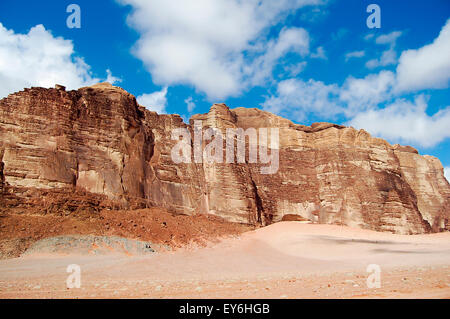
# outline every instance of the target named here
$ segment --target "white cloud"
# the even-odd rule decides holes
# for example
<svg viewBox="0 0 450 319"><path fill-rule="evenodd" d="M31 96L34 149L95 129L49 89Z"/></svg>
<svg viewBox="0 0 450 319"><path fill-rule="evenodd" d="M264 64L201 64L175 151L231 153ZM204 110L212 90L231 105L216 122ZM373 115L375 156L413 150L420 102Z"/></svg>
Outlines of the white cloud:
<svg viewBox="0 0 450 319"><path fill-rule="evenodd" d="M325 51L322 46L321 46L317 48L316 52L311 54L311 55L312 58L325 59L326 61L327 57L325 53Z"/></svg>
<svg viewBox="0 0 450 319"><path fill-rule="evenodd" d="M191 97L189 97L183 101L186 103L188 112L191 113L194 109L195 107L195 103L193 102L193 98Z"/></svg>
<svg viewBox="0 0 450 319"><path fill-rule="evenodd" d="M346 111L347 115L351 115L358 111L367 109L369 107L374 106L390 98L392 89L395 84L395 76L393 72L383 70L376 74L370 74L363 78L348 77L339 92L340 100L347 105Z"/></svg>
<svg viewBox="0 0 450 319"><path fill-rule="evenodd" d="M140 105L145 106L148 110L156 112L161 114L166 112L167 102L167 93L168 89L167 87L163 87L161 91L154 92L149 94L144 94L137 97L137 100Z"/></svg>
<svg viewBox="0 0 450 319"><path fill-rule="evenodd" d="M430 44L415 50L408 50L403 52L400 57L397 69L398 91L413 91L431 88L446 88L449 86L450 74L450 18L441 31L438 37Z"/></svg>
<svg viewBox="0 0 450 319"><path fill-rule="evenodd" d="M431 116L426 113L427 105L426 99L423 95L419 95L413 103L404 99L399 99L382 109L373 109L359 114L352 119L349 124L357 128L363 128L372 134L381 137L394 141L405 143L415 143L425 147L431 147L436 145L445 139L450 137L450 132L449 128L450 122L450 106Z"/></svg>
<svg viewBox="0 0 450 319"><path fill-rule="evenodd" d="M363 50L359 51L355 51L347 53L345 56L346 61L347 61L352 58L360 58L365 56L365 51Z"/></svg>
<svg viewBox="0 0 450 319"><path fill-rule="evenodd" d="M450 167L444 167L444 175L448 182L449 181L450 183Z"/></svg>
<svg viewBox="0 0 450 319"><path fill-rule="evenodd" d="M427 115L427 98L423 95L416 96L413 102L398 98L383 108L379 107L384 103L395 98L392 91L395 84L395 74L384 70L377 74L372 74L360 79L349 77L341 87L334 84L326 84L322 82L313 80L305 81L298 79L290 79L282 81L278 84L276 93L266 99L262 106L264 110L300 121L305 120L308 114L314 114L326 119L331 119L338 115L342 115L349 119L348 125L367 130L375 136L382 137L392 142L409 143L425 147L432 147L450 137L450 105L433 115Z"/></svg>
<svg viewBox="0 0 450 319"><path fill-rule="evenodd" d="M287 116L293 118L298 121L304 120L307 114L315 114L330 119L339 114L351 117L363 111L376 106L380 103L392 97L392 89L395 84L395 76L393 72L383 70L377 74L370 74L363 78L348 77L342 86L334 84L326 84L322 82L311 79L308 81L293 78L285 80L278 83L276 93L267 98L261 105L266 110L281 115Z"/></svg>
<svg viewBox="0 0 450 319"><path fill-rule="evenodd" d="M396 44L396 40L402 35L402 32L400 31L394 31L390 33L378 36L375 41L378 44L389 44L389 45L393 46Z"/></svg>
<svg viewBox="0 0 450 319"><path fill-rule="evenodd" d="M248 78L251 85L261 85L265 81L271 77L273 69L277 61L287 53L290 52L294 52L301 56L304 56L309 53L309 36L306 30L302 28L297 28L283 28L280 33L278 38L259 45L259 49L266 53L259 56L250 64L245 65L243 73Z"/></svg>
<svg viewBox="0 0 450 319"><path fill-rule="evenodd" d="M394 31L390 33L378 36L375 40L375 43L382 45L389 45L389 49L383 51L380 58L367 61L366 66L367 68L371 69L379 67L384 66L392 65L397 63L397 53L395 49L397 39L402 35L402 31Z"/></svg>
<svg viewBox="0 0 450 319"><path fill-rule="evenodd" d="M0 98L6 96L11 93L21 90L25 87L35 86L52 87L57 83L65 86L69 89L76 89L83 86L91 85L100 81L99 79L93 77L90 71L90 67L79 57L75 55L73 43L60 37L55 37L42 25L33 26L27 34L18 34L11 30L7 30L0 22ZM113 76L108 72L110 79Z"/></svg>
<svg viewBox="0 0 450 319"><path fill-rule="evenodd" d="M281 115L287 114L299 121L304 120L307 114L318 114L328 118L342 111L337 100L339 89L337 85L328 85L320 81L311 80L305 81L298 79L288 79L278 83L276 94L267 99L262 105L264 110Z"/></svg>
<svg viewBox="0 0 450 319"><path fill-rule="evenodd" d="M298 121L304 120L307 114L321 115L325 119L331 119L337 115L341 115L348 119L348 123L358 128L364 128L373 134L387 139L392 142L410 143L426 147L432 147L450 137L450 106L446 106L432 116L427 113L428 102L424 95L416 95L414 101L410 101L400 98L398 87L407 84L409 89L413 92L426 87L439 87L447 83L450 77L450 59L446 58L450 49L450 20L448 20L437 39L432 44L416 50L410 50L405 52L413 52L412 56L402 53L397 73L386 70L371 74L361 78L348 77L342 86L334 84L327 84L311 79L307 82L297 79L288 79L279 83L276 93L268 97L261 105L266 110L293 118ZM401 33L397 32L377 37L375 41L380 44L388 44L392 46ZM410 79L404 79L406 67L411 67L409 75ZM426 64L425 57L433 60ZM411 64L414 59L418 60L416 65ZM442 69L437 70L438 66Z"/></svg>
<svg viewBox="0 0 450 319"><path fill-rule="evenodd" d="M302 72L305 68L307 64L306 60L295 64L289 64L284 66L284 71L286 71L289 76L294 77L295 77Z"/></svg>
<svg viewBox="0 0 450 319"><path fill-rule="evenodd" d="M267 43L267 29L281 21L290 13L306 5L319 4L323 0L283 0L279 1L263 0L188 0L184 1L172 0L118 0L123 4L132 5L132 11L127 22L141 34L134 50L135 55L143 61L153 80L159 85L191 84L198 90L206 93L210 99L221 99L239 94L250 85L254 85L267 77L268 71L280 56L292 50L300 52L303 47L295 44L304 41L301 29L281 32L278 41ZM297 42L290 36L299 36ZM259 59L259 63L255 64L251 62Z"/></svg>
<svg viewBox="0 0 450 319"><path fill-rule="evenodd" d="M122 79L117 77L113 76L111 71L108 68L106 71L107 75L106 82L108 82L112 84L118 83L122 82Z"/></svg>
<svg viewBox="0 0 450 319"><path fill-rule="evenodd" d="M313 80L305 81L298 79L290 79L282 81L278 84L276 94L269 96L262 105L263 109L280 115L284 115L299 121L305 120L308 114L313 114L329 119L341 114L350 119L348 124L359 129L363 128L375 136L382 137L392 142L410 143L426 147L432 147L450 137L450 106L443 109L433 115L427 115L427 98L423 95L416 96L413 102L398 98L383 108L379 108L380 104L392 98L392 88L395 83L395 75L389 71L382 71L378 74L372 74L362 79L348 78L342 87Z"/></svg>
<svg viewBox="0 0 450 319"><path fill-rule="evenodd" d="M366 62L366 67L370 69L376 68L381 66L385 66L392 65L396 63L397 63L397 55L396 51L392 48L389 49L385 51L384 51L379 59L372 59Z"/></svg>

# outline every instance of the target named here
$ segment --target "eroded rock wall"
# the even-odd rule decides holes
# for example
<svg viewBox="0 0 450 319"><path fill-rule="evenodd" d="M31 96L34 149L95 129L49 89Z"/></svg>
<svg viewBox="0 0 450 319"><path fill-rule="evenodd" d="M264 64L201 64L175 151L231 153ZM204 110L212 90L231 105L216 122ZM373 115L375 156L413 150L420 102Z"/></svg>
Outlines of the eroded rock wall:
<svg viewBox="0 0 450 319"><path fill-rule="evenodd" d="M209 113L194 116L189 126L177 115L159 115L138 105L134 96L121 89L105 83L68 92L61 87L54 89L32 88L11 95L0 101L0 176L8 187L47 189L73 188L104 195L126 206L136 201L142 206L160 206L176 213L186 214L209 213L221 216L231 221L265 225L282 220L284 216L298 215L313 222L339 224L392 232L410 234L450 230L450 185L444 176L441 163L435 157L419 155L412 147L392 145L381 139L371 137L367 132L329 123L316 123L309 127L295 124L288 120L257 109L236 108L231 110L224 104L214 104ZM171 151L177 142L171 139L172 129L183 127L193 132L193 122L201 120L204 127L216 127L225 133L226 128L278 128L280 141L278 171L273 174L261 174L262 163L185 163L175 164L171 157Z"/></svg>

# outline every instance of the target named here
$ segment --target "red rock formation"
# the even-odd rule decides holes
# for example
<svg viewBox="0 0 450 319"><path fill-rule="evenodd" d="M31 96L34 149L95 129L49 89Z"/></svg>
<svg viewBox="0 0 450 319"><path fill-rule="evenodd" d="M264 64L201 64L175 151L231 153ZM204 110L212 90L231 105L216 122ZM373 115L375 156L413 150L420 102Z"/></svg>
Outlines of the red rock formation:
<svg viewBox="0 0 450 319"><path fill-rule="evenodd" d="M209 113L195 116L190 121L202 120L205 127L216 127L223 131L227 128L254 128L277 127L280 133L280 167L275 174L261 174L261 163L173 163L171 151L177 141L170 140L172 129L182 127L192 130L192 125L186 125L178 115L159 115L138 105L134 97L122 89L106 84L99 84L67 93L62 86L55 89L31 88L11 95L0 101L0 177L4 175L5 184L13 194L16 189L78 189L105 196L125 207L159 206L180 214L212 213L232 221L265 225L297 215L315 222L337 224L408 234L450 230L450 186L443 174L443 169L438 159L428 156L420 156L413 147L393 146L381 139L371 137L367 132L329 123L315 123L309 127L295 124L288 120L257 109L238 108L231 110L224 104L214 104Z"/></svg>
<svg viewBox="0 0 450 319"><path fill-rule="evenodd" d="M2 162L0 162L0 194L3 193L4 183L4 173L3 175L4 163Z"/></svg>

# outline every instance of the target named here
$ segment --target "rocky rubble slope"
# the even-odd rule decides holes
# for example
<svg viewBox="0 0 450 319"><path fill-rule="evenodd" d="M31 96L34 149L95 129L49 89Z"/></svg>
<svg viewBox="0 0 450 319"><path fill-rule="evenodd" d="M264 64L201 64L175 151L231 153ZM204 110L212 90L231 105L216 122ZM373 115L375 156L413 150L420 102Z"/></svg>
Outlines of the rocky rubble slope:
<svg viewBox="0 0 450 319"><path fill-rule="evenodd" d="M219 238L237 235L255 229L251 226L228 222L219 217L210 215L198 215L192 216L171 214L161 208L151 208L128 211L104 209L100 212L87 210L87 206L80 206L79 210L71 212L63 209L59 211L53 210L48 211L37 205L29 207L16 207L0 211L0 259L14 258L20 256L25 252L32 253L55 253L58 249L62 253L78 254L86 252L85 248L90 246L91 253L103 253L104 249L110 250L114 253L120 253L120 243L131 243L136 241L149 243L152 249L158 251L173 250L191 245L202 246L215 241ZM139 249L129 249L125 246L125 251L134 255L139 254ZM80 242L70 238L81 238Z"/></svg>
<svg viewBox="0 0 450 319"><path fill-rule="evenodd" d="M70 92L59 86L55 89L31 88L11 95L0 101L0 184L4 206L18 206L35 201L45 202L42 192L51 193L59 190L83 192L104 197L88 207L99 205L128 208L162 207L173 213L192 215L199 214L214 214L233 222L264 225L298 216L299 220L342 225L406 234L412 234L450 230L450 186L443 174L443 167L437 158L419 155L412 147L388 144L385 140L372 137L365 131L328 123L316 123L309 126L297 125L288 120L260 110L243 108L229 109L225 104L214 104L208 114L195 115L188 126L178 115L158 115L137 104L135 97L120 88L103 83ZM204 127L214 127L223 131L227 128L278 128L280 141L279 152L279 168L275 174L261 174L262 163L174 163L170 154L177 141L170 139L174 128L186 128L192 133L194 120L201 120Z"/></svg>

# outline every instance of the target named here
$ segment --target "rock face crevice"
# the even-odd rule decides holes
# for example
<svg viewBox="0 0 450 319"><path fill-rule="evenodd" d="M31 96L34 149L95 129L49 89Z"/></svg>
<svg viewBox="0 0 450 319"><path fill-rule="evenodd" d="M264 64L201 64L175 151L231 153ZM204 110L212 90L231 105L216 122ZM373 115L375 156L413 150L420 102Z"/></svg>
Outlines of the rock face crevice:
<svg viewBox="0 0 450 319"><path fill-rule="evenodd" d="M5 182L3 170L4 170L4 163L0 161L0 194L2 194L4 189L4 184Z"/></svg>
<svg viewBox="0 0 450 319"><path fill-rule="evenodd" d="M193 116L188 125L177 115L161 115L147 110L136 102L135 97L122 89L108 84L98 84L74 91L67 91L60 86L54 89L32 88L10 95L0 101L0 187L20 196L24 189L35 189L48 192L64 189L74 189L104 196L122 207L163 207L174 213L191 215L201 213L215 214L233 222L265 225L298 215L298 220L334 224L407 234L412 234L450 230L450 186L443 174L443 167L437 158L419 155L415 149L408 146L392 145L381 139L371 137L366 131L329 123L315 123L309 126L295 124L288 120L258 109L236 108L231 110L224 104L214 104L208 113ZM173 163L170 152L177 142L171 139L171 131L176 128L187 128L193 137L193 123L201 120L204 128L213 127L221 130L224 135L227 128L278 128L280 141L278 171L273 174L261 174L261 167L268 165L257 163Z"/></svg>

